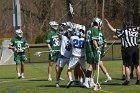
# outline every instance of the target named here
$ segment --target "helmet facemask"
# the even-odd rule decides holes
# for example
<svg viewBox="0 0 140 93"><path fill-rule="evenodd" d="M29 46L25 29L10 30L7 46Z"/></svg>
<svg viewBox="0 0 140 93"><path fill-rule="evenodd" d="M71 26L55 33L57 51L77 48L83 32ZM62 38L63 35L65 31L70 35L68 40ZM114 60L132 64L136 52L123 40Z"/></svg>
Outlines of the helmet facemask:
<svg viewBox="0 0 140 93"><path fill-rule="evenodd" d="M21 38L23 35L23 33L21 29L17 29L19 30L16 30L16 33L17 37Z"/></svg>
<svg viewBox="0 0 140 93"><path fill-rule="evenodd" d="M49 24L52 29L56 31L57 29L58 31L58 26L59 24L58 23L54 21L50 21Z"/></svg>

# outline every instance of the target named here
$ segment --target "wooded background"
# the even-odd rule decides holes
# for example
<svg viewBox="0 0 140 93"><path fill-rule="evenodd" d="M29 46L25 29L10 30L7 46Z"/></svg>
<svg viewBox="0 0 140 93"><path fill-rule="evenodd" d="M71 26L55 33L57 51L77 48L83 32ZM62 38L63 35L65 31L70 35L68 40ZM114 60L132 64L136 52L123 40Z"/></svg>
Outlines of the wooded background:
<svg viewBox="0 0 140 93"><path fill-rule="evenodd" d="M60 23L68 21L70 21L81 24L85 25L88 29L90 25L93 18L97 16L97 17L102 18L104 17L108 19L115 28L121 28L121 27L123 20L131 20L135 26L140 26L140 1L138 0L104 0L105 1L104 6L104 12L102 11L103 9L103 0L24 0L20 0L21 5L22 27L21 27L24 33L24 37L31 43L35 43L37 38L37 37L42 36L47 33L48 29L49 29L48 22L54 20ZM13 5L12 0L0 0L0 36L3 37L12 37L14 34L14 29L12 25L12 19ZM104 23L104 30L103 30L108 40L112 40L112 33ZM69 12L69 7L68 5L70 2L73 6L74 12L74 16L72 17ZM101 14L104 13L104 15Z"/></svg>

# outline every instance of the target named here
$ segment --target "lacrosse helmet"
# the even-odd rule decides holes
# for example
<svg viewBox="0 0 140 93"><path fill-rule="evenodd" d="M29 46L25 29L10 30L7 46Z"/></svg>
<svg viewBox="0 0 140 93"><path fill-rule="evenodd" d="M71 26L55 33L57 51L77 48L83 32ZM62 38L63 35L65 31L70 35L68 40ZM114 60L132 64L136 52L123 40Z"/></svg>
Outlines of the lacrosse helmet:
<svg viewBox="0 0 140 93"><path fill-rule="evenodd" d="M75 29L74 33L76 36L80 36L81 37L84 33L85 27L84 29L83 25L77 24L75 24L75 28L73 29Z"/></svg>
<svg viewBox="0 0 140 93"><path fill-rule="evenodd" d="M23 35L23 33L21 29L17 29L15 33L16 33L17 36L21 38Z"/></svg>
<svg viewBox="0 0 140 93"><path fill-rule="evenodd" d="M67 27L66 23L61 23L59 26L59 30L62 31L67 30Z"/></svg>
<svg viewBox="0 0 140 93"><path fill-rule="evenodd" d="M59 24L55 21L50 21L49 24L52 29L57 30L58 30L58 26Z"/></svg>
<svg viewBox="0 0 140 93"><path fill-rule="evenodd" d="M91 26L98 26L99 29L102 29L103 25L103 24L102 20L96 17L97 18L94 18L91 24Z"/></svg>

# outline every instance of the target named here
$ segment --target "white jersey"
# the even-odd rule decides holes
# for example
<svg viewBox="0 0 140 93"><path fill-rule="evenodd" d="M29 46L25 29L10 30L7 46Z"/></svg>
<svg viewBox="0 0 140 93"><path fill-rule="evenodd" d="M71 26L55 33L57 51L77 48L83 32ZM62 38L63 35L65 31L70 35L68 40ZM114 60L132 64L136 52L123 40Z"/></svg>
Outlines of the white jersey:
<svg viewBox="0 0 140 93"><path fill-rule="evenodd" d="M72 55L79 57L81 57L85 56L84 42L85 42L83 37L73 36L71 36L70 41L70 43L72 47Z"/></svg>
<svg viewBox="0 0 140 93"><path fill-rule="evenodd" d="M66 36L62 35L61 38L61 46L60 51L61 55L62 55L67 58L70 58L71 56L71 49L67 49L66 47L69 41L69 40Z"/></svg>

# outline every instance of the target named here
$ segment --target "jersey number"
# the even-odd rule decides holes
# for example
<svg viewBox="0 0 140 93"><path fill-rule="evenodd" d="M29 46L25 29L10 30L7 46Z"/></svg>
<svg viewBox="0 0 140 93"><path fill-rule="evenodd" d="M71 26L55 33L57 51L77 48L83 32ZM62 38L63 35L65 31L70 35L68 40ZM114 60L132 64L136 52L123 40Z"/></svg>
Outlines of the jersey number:
<svg viewBox="0 0 140 93"><path fill-rule="evenodd" d="M59 38L53 38L54 43L53 46L56 46L54 47L59 46L60 46Z"/></svg>
<svg viewBox="0 0 140 93"><path fill-rule="evenodd" d="M83 48L84 46L84 40L80 40L74 39L73 42L73 46L76 48Z"/></svg>

